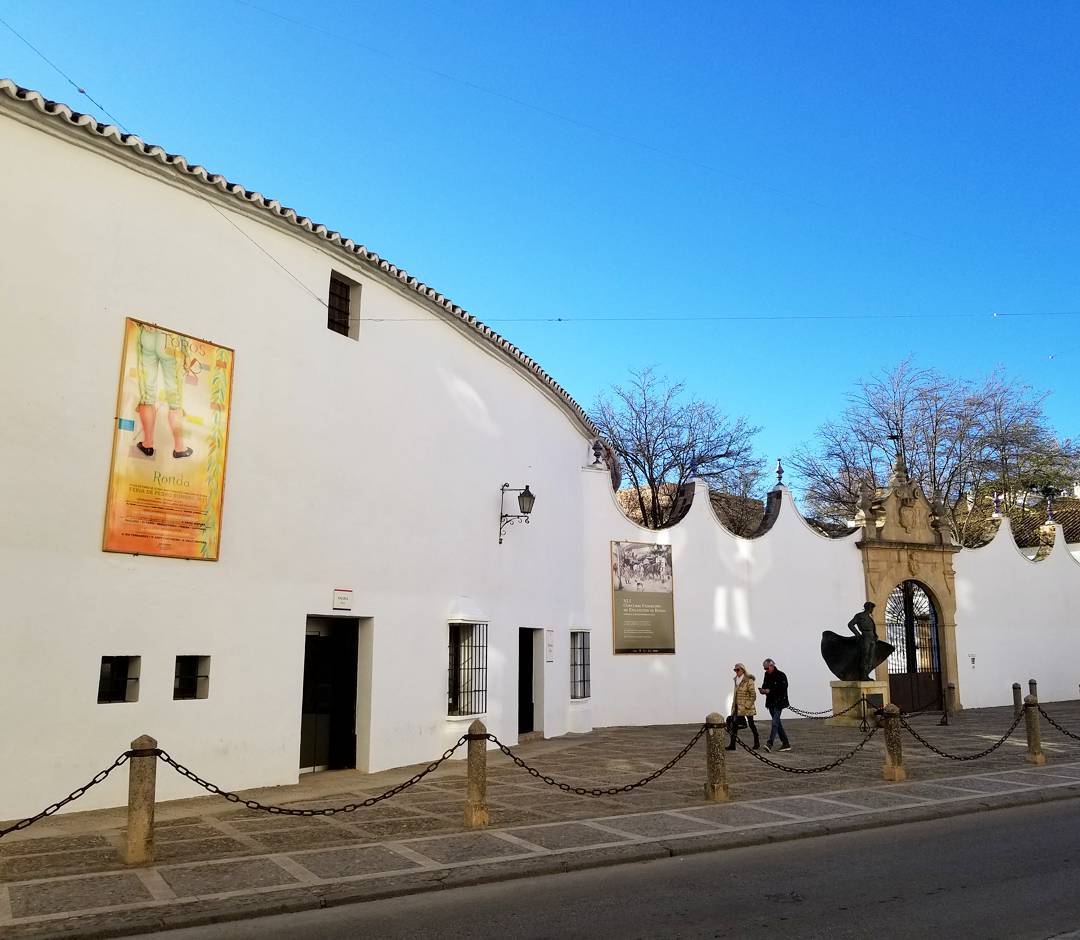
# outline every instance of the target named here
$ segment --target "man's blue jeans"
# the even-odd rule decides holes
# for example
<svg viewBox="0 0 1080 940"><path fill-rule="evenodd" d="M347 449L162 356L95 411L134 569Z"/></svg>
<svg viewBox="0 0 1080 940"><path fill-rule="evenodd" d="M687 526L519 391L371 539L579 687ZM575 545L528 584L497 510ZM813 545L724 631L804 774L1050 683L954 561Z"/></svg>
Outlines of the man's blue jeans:
<svg viewBox="0 0 1080 940"><path fill-rule="evenodd" d="M784 707L771 706L767 707L772 719L768 742L770 748L778 737L782 746L788 746L789 742L781 721L781 713Z"/></svg>

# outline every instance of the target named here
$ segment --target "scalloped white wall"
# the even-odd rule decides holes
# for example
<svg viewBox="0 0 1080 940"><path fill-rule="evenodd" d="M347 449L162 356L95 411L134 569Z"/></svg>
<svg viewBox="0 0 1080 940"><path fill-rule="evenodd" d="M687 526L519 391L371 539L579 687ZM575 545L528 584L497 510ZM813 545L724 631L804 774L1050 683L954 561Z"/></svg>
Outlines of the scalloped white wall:
<svg viewBox="0 0 1080 940"><path fill-rule="evenodd" d="M1028 694L1028 679L1037 678L1042 702L1077 698L1080 679L1080 565L1066 544L1059 525L1055 545L1049 556L1038 563L1028 559L1017 549L1007 517L992 542L980 549L963 551L955 557L957 601L957 648L962 705L969 708L1011 703L1012 683L1020 682L1024 696Z"/></svg>

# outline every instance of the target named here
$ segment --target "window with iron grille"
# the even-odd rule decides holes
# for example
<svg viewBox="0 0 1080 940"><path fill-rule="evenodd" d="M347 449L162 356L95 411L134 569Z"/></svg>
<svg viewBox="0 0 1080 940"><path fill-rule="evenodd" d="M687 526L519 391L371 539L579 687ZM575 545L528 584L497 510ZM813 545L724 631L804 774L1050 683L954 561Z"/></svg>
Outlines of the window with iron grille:
<svg viewBox="0 0 1080 940"><path fill-rule="evenodd" d="M590 697L591 693L590 662L590 635L588 631L572 631L570 636L571 642L571 699L585 699Z"/></svg>
<svg viewBox="0 0 1080 940"><path fill-rule="evenodd" d="M358 317L353 315L354 288L358 294L358 285L331 271L327 306L328 314L327 326L330 330L340 334L354 339L358 337Z"/></svg>
<svg viewBox="0 0 1080 940"><path fill-rule="evenodd" d="M487 624L481 623L449 623L448 714L454 717L486 713L487 679Z"/></svg>
<svg viewBox="0 0 1080 940"><path fill-rule="evenodd" d="M97 703L134 702L138 700L138 687L141 657L135 656L101 656Z"/></svg>
<svg viewBox="0 0 1080 940"><path fill-rule="evenodd" d="M193 655L178 655L175 660L174 689L173 696L174 700L204 699L208 697L208 689L210 657Z"/></svg>

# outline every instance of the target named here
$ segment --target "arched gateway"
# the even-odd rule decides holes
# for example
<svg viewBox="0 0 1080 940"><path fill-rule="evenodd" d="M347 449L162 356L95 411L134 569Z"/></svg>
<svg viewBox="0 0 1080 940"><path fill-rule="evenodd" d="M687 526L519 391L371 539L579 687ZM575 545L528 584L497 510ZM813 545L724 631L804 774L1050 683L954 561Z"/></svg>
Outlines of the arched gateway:
<svg viewBox="0 0 1080 940"><path fill-rule="evenodd" d="M895 647L887 662L890 698L893 704L908 712L926 709L937 710L941 708L941 661L937 612L930 592L916 580L908 579L897 585L889 595L884 613L885 639Z"/></svg>
<svg viewBox="0 0 1080 940"><path fill-rule="evenodd" d="M957 688L956 696L948 703L950 711L960 708L955 636L955 594L953 556L958 550L942 506L930 503L917 485L909 480L903 459L898 455L887 488L875 491L867 490L860 499L856 522L863 530L856 544L862 553L867 600L874 602L879 637L896 646L894 653L877 670L876 679L889 682L891 701L903 709L942 708L942 693L952 682Z"/></svg>

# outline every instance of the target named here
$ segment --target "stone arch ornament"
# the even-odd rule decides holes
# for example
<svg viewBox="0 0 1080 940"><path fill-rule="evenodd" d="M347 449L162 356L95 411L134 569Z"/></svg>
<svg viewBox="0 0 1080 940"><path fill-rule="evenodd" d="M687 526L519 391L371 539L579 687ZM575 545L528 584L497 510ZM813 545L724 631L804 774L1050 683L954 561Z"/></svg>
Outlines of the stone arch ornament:
<svg viewBox="0 0 1080 940"><path fill-rule="evenodd" d="M959 710L961 693L957 666L955 624L956 602L953 557L959 551L945 512L937 500L931 503L908 475L904 459L898 454L886 487L878 490L866 489L860 497L855 521L861 530L856 545L862 554L866 599L874 603L879 638L895 644L886 627L889 600L895 589L907 582L915 582L928 599L936 628L940 688L944 693L952 683L957 693L948 703L949 711ZM874 676L881 682L889 682L890 668L888 661L879 665ZM916 707L927 703L915 702Z"/></svg>

